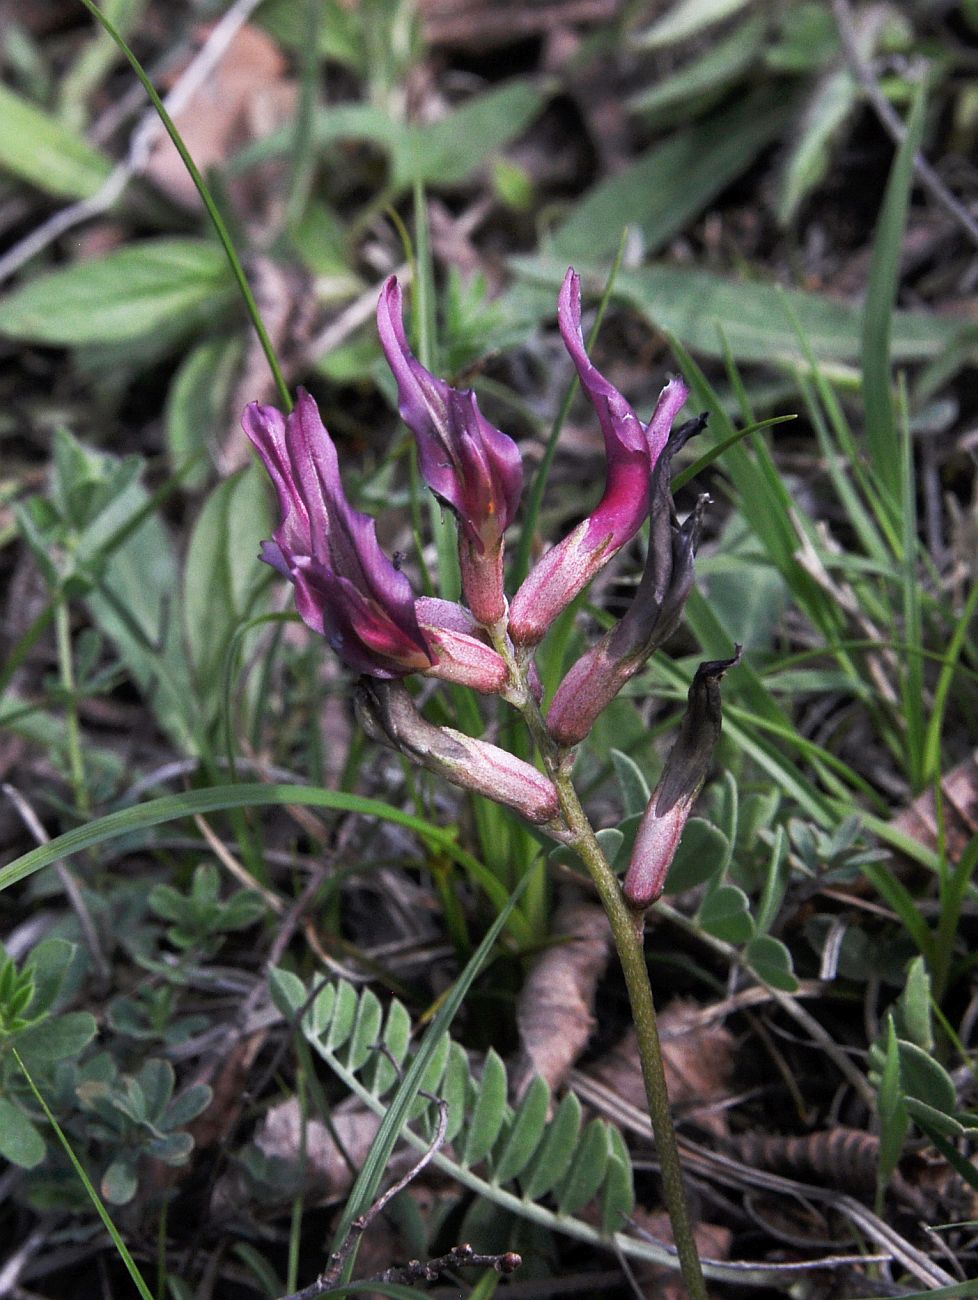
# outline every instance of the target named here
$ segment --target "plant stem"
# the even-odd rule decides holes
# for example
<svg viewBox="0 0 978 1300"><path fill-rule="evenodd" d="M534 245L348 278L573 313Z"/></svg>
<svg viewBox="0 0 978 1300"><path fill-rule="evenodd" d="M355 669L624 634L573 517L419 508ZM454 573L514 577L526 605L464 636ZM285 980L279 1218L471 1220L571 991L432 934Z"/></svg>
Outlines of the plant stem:
<svg viewBox="0 0 978 1300"><path fill-rule="evenodd" d="M55 610L55 621L60 683L65 696L66 720L66 738L70 771L76 806L80 814L87 817L91 811L86 779L77 706L76 684L74 674L69 617L67 602L59 597Z"/></svg>
<svg viewBox="0 0 978 1300"><path fill-rule="evenodd" d="M681 1163L672 1120L654 1002L644 950L644 914L636 914L625 902L617 876L611 868L575 790L565 755L550 737L536 702L530 696L521 711L558 791L564 820L573 837L570 843L588 869L608 917L626 983L637 1040L642 1071L661 1172L664 1195L682 1275L690 1300L708 1300L684 1187Z"/></svg>

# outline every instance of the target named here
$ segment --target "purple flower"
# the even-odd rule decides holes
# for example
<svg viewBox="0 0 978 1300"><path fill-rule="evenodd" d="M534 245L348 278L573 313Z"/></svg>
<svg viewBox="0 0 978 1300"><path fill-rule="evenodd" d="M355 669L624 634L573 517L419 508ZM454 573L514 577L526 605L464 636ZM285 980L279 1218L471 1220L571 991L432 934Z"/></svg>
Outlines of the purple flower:
<svg viewBox="0 0 978 1300"><path fill-rule="evenodd" d="M742 647L737 646L733 657L727 660L700 663L689 691L687 710L659 782L649 801L638 830L628 870L622 887L625 899L634 910L643 911L661 896L683 830L707 775L713 751L721 732L722 716L719 683L725 673L739 662Z"/></svg>
<svg viewBox="0 0 978 1300"><path fill-rule="evenodd" d="M325 636L340 658L354 671L381 679L398 678L419 670L491 692L499 690L509 675L502 659L476 634L480 631L462 608L442 601L416 601L408 578L388 559L377 542L374 520L353 508L347 500L340 479L336 449L310 394L300 389L294 411L286 418L275 408L254 403L247 407L242 423L276 486L281 520L272 540L263 543L262 558L295 584L297 610L309 627Z"/></svg>
<svg viewBox="0 0 978 1300"><path fill-rule="evenodd" d="M559 295L558 318L562 338L576 368L584 391L595 409L604 435L607 463L606 491L594 512L539 560L516 594L510 609L509 632L515 644L532 645L541 639L552 622L608 561L633 537L649 513L651 474L667 443L672 423L685 402L689 391L681 379L673 379L663 389L649 423L643 425L622 395L591 363L586 353L581 324L580 277L570 268Z"/></svg>
<svg viewBox="0 0 978 1300"><path fill-rule="evenodd" d="M556 692L547 717L548 730L559 744L571 747L585 738L595 721L621 689L643 666L651 654L669 638L677 626L694 580L694 560L702 528L702 517L710 496L703 494L683 526L674 525L671 492L671 463L673 454L707 423L704 415L675 429L654 471L649 546L643 575L631 604L621 620L573 665Z"/></svg>
<svg viewBox="0 0 978 1300"><path fill-rule="evenodd" d="M401 290L395 276L386 282L378 305L377 322L383 349L398 386L400 415L417 440L422 475L433 493L456 514L459 522L459 551L463 588L470 607L480 623L492 627L505 615L506 605L503 583L503 534L515 515L522 488L522 463L516 444L481 415L474 392L454 388L425 369L410 351L403 327Z"/></svg>

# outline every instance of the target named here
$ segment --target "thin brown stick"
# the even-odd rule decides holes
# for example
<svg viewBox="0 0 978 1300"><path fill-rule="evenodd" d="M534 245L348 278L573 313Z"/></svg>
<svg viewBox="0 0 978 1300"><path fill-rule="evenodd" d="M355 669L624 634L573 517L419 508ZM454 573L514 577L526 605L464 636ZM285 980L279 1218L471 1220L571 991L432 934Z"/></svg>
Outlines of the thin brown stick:
<svg viewBox="0 0 978 1300"><path fill-rule="evenodd" d="M849 0L832 0L832 6L845 58L852 74L864 92L884 128L898 146L902 144L907 133L904 124L883 93L875 76L858 49L854 18ZM967 209L948 188L922 153L917 152L913 160L914 171L921 185L936 203L952 216L974 245L978 248L978 224Z"/></svg>

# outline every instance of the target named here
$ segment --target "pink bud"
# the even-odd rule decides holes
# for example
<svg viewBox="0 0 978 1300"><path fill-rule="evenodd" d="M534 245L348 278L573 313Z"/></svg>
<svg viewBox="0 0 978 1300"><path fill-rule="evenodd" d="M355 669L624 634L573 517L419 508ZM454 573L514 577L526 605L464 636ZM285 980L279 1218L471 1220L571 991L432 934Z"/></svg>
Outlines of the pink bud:
<svg viewBox="0 0 978 1300"><path fill-rule="evenodd" d="M652 471L667 443L672 423L686 401L688 390L681 379L672 379L663 390L648 425L643 424L620 392L594 367L586 353L581 324L580 279L571 268L565 278L558 303L558 319L563 341L575 365L583 389L598 415L605 439L607 474L605 492L594 512L539 561L516 593L510 608L509 633L515 645L536 645L554 620L635 533L648 515Z"/></svg>

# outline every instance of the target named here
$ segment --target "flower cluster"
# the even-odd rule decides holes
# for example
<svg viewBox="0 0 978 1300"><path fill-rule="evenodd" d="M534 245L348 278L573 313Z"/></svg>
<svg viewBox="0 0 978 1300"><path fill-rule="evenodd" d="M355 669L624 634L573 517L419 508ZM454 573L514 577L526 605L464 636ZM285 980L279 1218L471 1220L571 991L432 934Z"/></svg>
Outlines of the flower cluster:
<svg viewBox="0 0 978 1300"><path fill-rule="evenodd" d="M460 785L482 791L560 836L560 800L552 779L504 750L423 720L401 679L417 672L502 696L525 709L537 707L533 651L556 618L649 519L650 539L644 573L630 607L620 621L573 665L555 695L545 720L545 741L558 756L583 740L602 711L675 628L690 589L706 496L680 526L671 503L671 462L676 451L706 423L703 417L675 426L689 390L678 377L665 385L647 424L589 360L582 335L580 278L570 269L560 292L557 314L561 336L603 433L606 458L605 490L593 512L539 559L509 602L504 589L505 533L516 516L522 489L522 462L516 443L482 416L475 394L433 376L412 354L403 328L401 288L393 277L384 286L377 312L380 341L397 384L400 415L416 439L422 476L432 492L457 518L460 569L465 604L416 596L407 577L379 546L373 519L352 507L343 491L336 448L310 395L302 390L291 415L254 402L246 411L243 424L278 492L280 523L261 556L294 584L299 614L359 677L357 710L367 733ZM639 885L625 891L638 907L648 895L650 845L658 857L652 877L661 876L661 845L674 845L703 778L720 722L717 682L726 664L703 665L691 693L690 710L661 789L656 792L636 844L636 861L647 865Z"/></svg>

